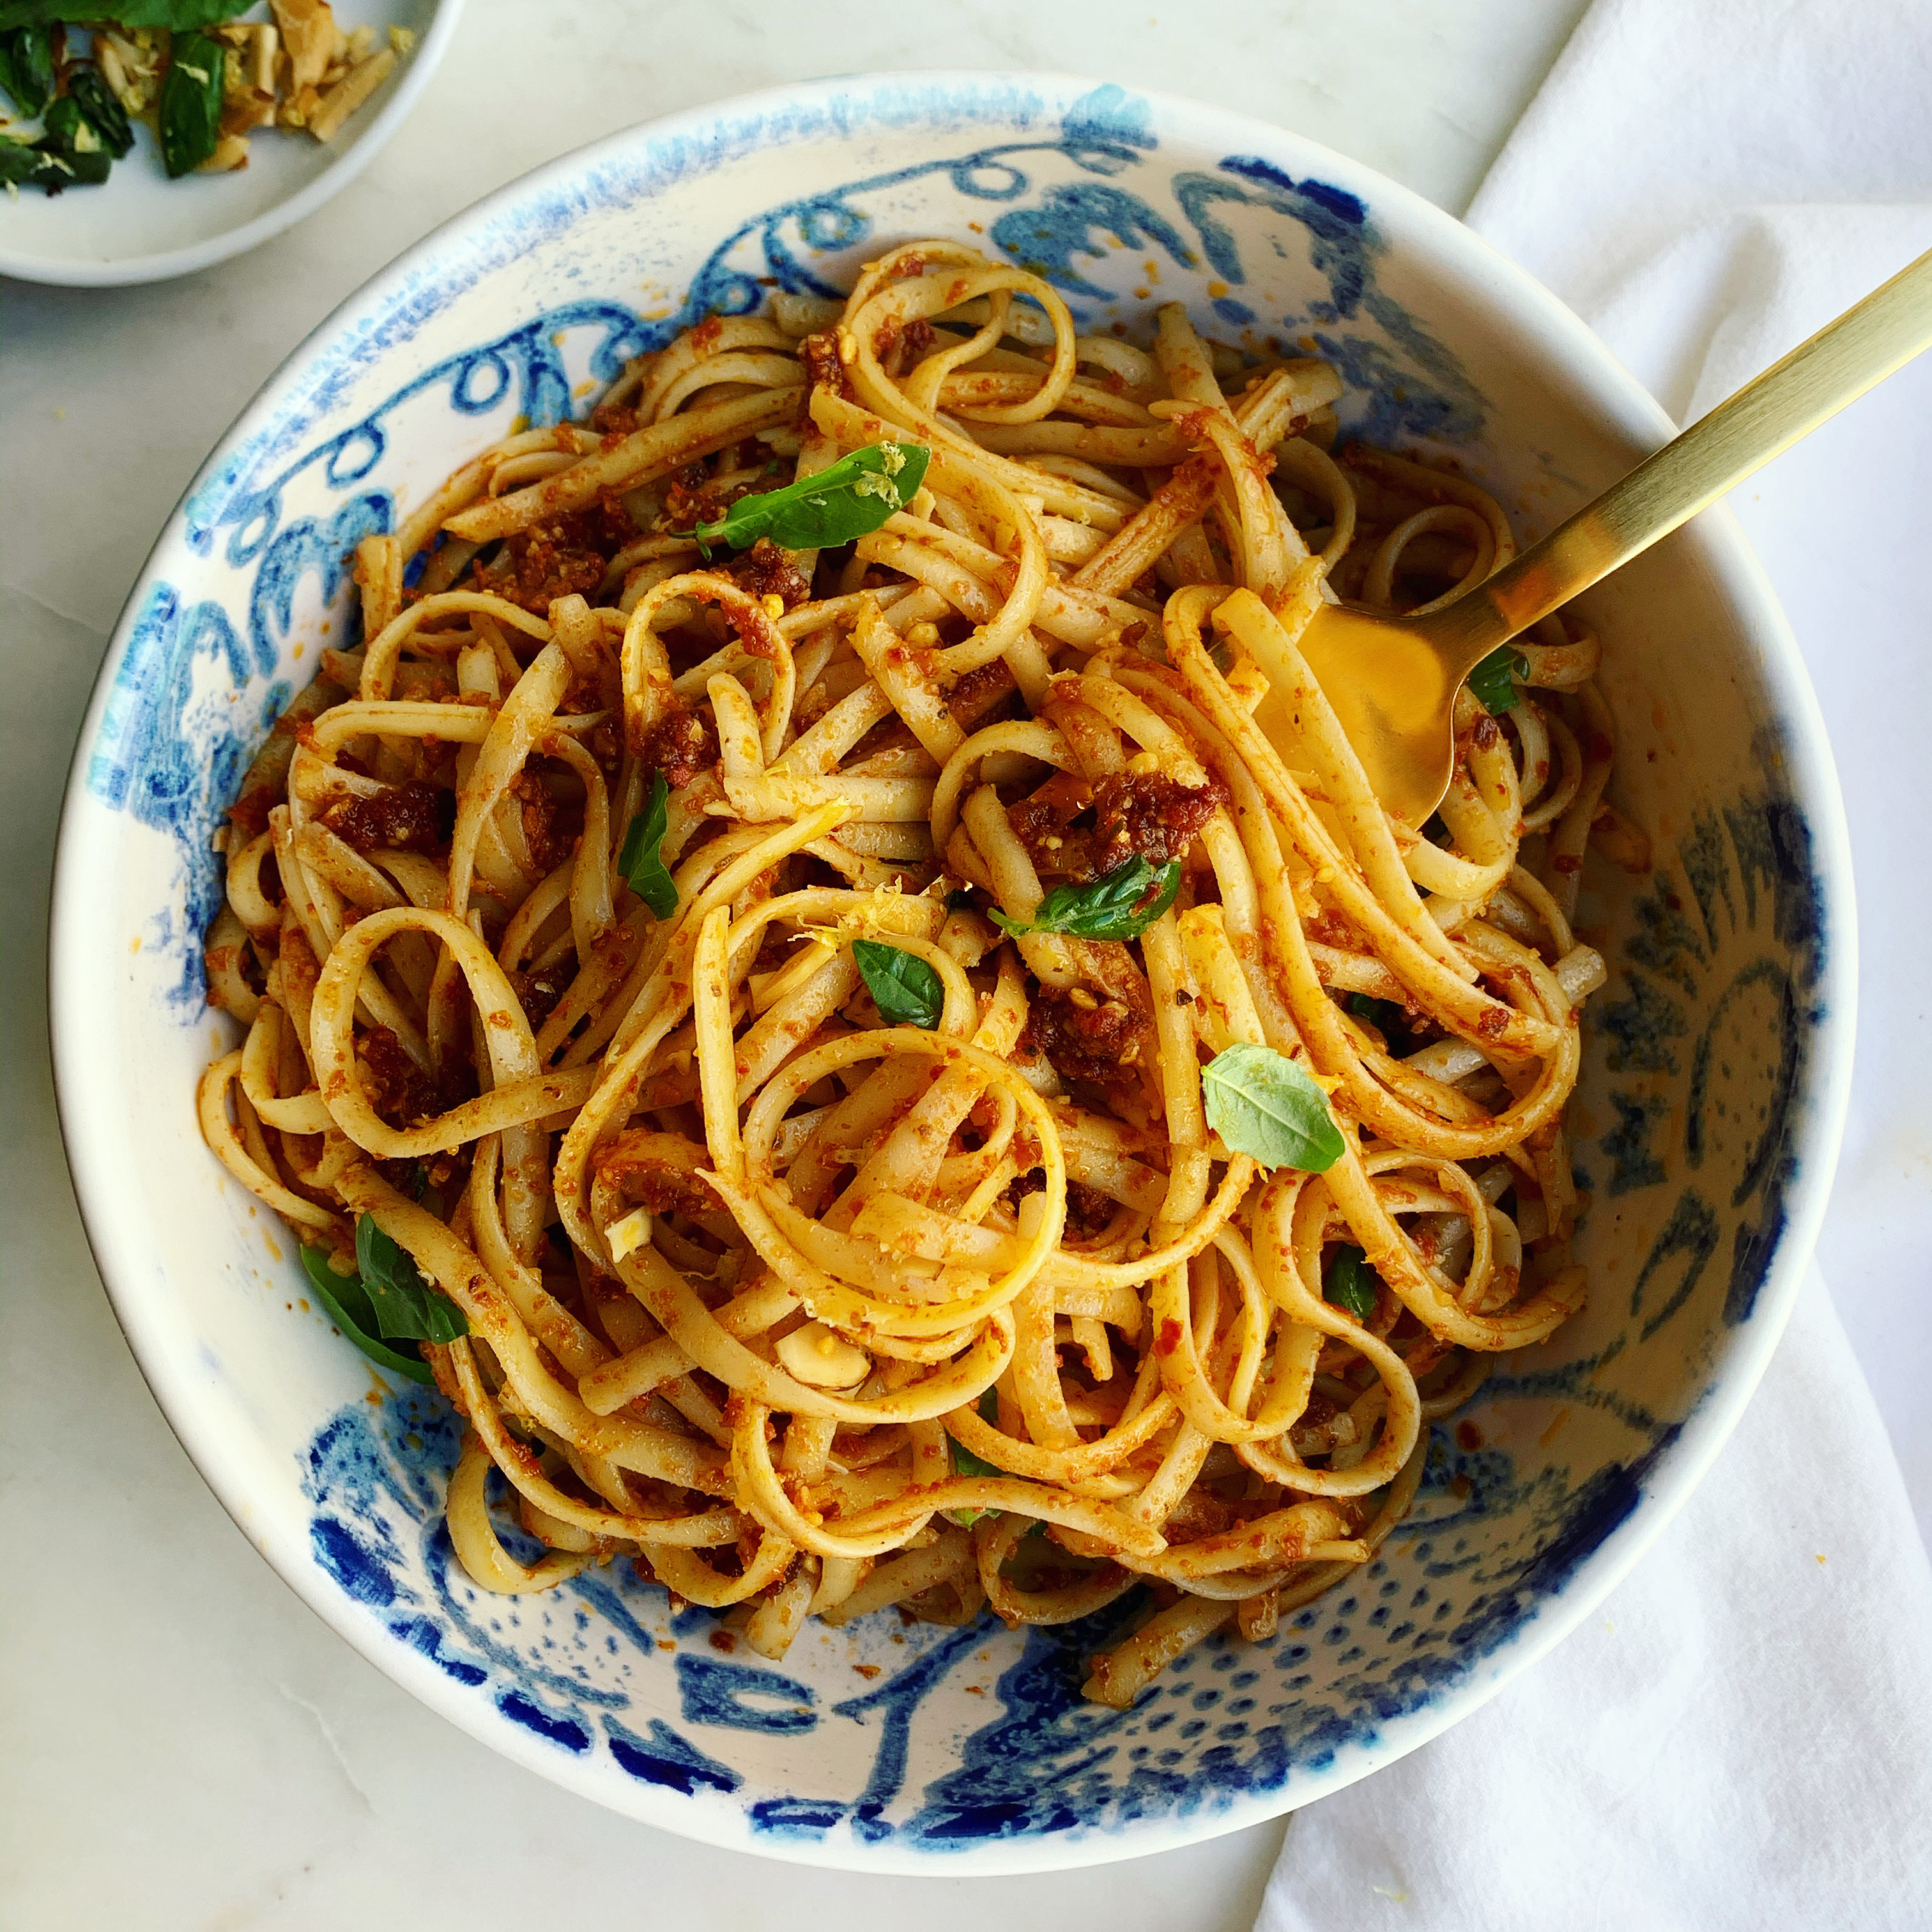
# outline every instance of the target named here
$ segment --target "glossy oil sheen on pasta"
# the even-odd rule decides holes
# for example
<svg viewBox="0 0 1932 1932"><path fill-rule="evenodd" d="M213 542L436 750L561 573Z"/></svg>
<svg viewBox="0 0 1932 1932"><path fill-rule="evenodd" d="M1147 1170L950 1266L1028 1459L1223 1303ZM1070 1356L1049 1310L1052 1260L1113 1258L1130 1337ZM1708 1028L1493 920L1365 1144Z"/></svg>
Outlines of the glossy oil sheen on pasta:
<svg viewBox="0 0 1932 1932"><path fill-rule="evenodd" d="M768 316L708 321L632 366L586 422L514 435L463 467L395 533L362 544L362 648L332 650L246 778L228 828L228 900L208 935L210 996L248 1028L202 1084L202 1130L227 1167L346 1280L361 1225L380 1228L467 1325L421 1354L467 1426L447 1498L453 1547L482 1587L540 1591L588 1564L623 1560L778 1658L812 1615L835 1623L890 1605L938 1622L1066 1622L1138 1590L1140 1622L1092 1666L1089 1696L1125 1705L1164 1664L1228 1623L1252 1638L1367 1562L1415 1493L1430 1421L1468 1400L1494 1354L1544 1339L1583 1302L1564 1112L1579 1069L1579 1008L1603 970L1568 924L1586 842L1634 837L1601 800L1612 752L1593 638L1552 619L1521 644L1512 705L1460 698L1454 782L1420 832L1381 811L1294 643L1320 598L1408 610L1460 594L1513 554L1501 509L1457 474L1335 440L1339 378L1327 364L1204 344L1178 307L1162 310L1152 346L1081 336L1046 282L948 242L925 242L869 265L842 308L777 296ZM929 448L923 488L878 528L835 550L701 550L691 532L732 504L885 440ZM1243 1042L1298 1060L1328 1096L1342 1150L1324 1173L1263 1166L1210 1129L1202 1072ZM1175 865L1172 901L1124 940L1030 925L1048 892ZM854 952L888 947L932 993L928 1026L882 1015ZM668 794L656 916L622 848L662 776Z"/></svg>

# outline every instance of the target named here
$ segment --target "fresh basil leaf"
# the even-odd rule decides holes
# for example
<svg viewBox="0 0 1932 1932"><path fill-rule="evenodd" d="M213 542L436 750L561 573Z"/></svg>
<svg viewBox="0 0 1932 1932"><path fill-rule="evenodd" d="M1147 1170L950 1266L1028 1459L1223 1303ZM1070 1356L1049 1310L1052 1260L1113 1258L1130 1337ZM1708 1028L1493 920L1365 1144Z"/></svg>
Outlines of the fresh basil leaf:
<svg viewBox="0 0 1932 1932"><path fill-rule="evenodd" d="M1325 1095L1301 1064L1268 1047L1240 1042L1221 1052L1203 1070L1202 1082L1207 1121L1231 1150L1250 1155L1266 1168L1288 1166L1311 1172L1325 1172L1341 1155L1346 1145Z"/></svg>
<svg viewBox="0 0 1932 1932"><path fill-rule="evenodd" d="M160 149L166 174L177 178L195 170L212 155L218 142L226 51L220 44L198 32L177 35L172 43L170 62L160 94L158 121Z"/></svg>
<svg viewBox="0 0 1932 1932"><path fill-rule="evenodd" d="M929 1030L937 1028L944 1009L944 986L935 969L916 955L880 942L860 939L853 944L854 958L866 986L882 1016L891 1024L909 1024Z"/></svg>
<svg viewBox="0 0 1932 1932"><path fill-rule="evenodd" d="M424 1280L413 1258L380 1228L372 1216L364 1214L358 1216L356 1245L361 1282L372 1307L378 1330L386 1341L404 1339L446 1343L470 1331L464 1312Z"/></svg>
<svg viewBox="0 0 1932 1932"><path fill-rule="evenodd" d="M22 116L29 119L41 114L52 97L56 84L56 67L50 34L44 27L38 25L17 27L0 36L0 87L10 96Z"/></svg>
<svg viewBox="0 0 1932 1932"><path fill-rule="evenodd" d="M892 442L875 444L854 452L822 470L779 489L741 497L718 522L699 526L693 533L701 548L718 542L741 550L764 537L784 550L833 548L879 528L892 513L907 506L921 485L931 453L922 444Z"/></svg>
<svg viewBox="0 0 1932 1932"><path fill-rule="evenodd" d="M1178 859L1157 869L1137 854L1113 871L1087 884L1058 886L1045 895L1030 921L1014 921L996 909L989 916L1003 930L1016 937L1033 932L1056 932L1088 939L1125 940L1137 937L1172 906L1180 888L1181 868Z"/></svg>
<svg viewBox="0 0 1932 1932"><path fill-rule="evenodd" d="M1363 1250L1346 1245L1339 1247L1328 1267L1324 1284L1324 1298L1365 1325L1375 1312L1379 1292L1376 1275L1368 1265Z"/></svg>
<svg viewBox="0 0 1932 1932"><path fill-rule="evenodd" d="M674 915L679 902L676 886L662 861L661 849L668 824L668 787L662 771L654 774L650 794L644 808L633 818L620 850L619 866L631 886L659 921Z"/></svg>
<svg viewBox="0 0 1932 1932"><path fill-rule="evenodd" d="M1007 1473L982 1459L954 1438L947 1437L954 1474L962 1476L1000 1476ZM998 1510L962 1508L943 1512L949 1519L959 1526L969 1528L980 1518L998 1516ZM998 1401L996 1391L990 1388L984 1392L976 1407L982 1419L998 1426Z"/></svg>
<svg viewBox="0 0 1932 1932"><path fill-rule="evenodd" d="M418 1352L393 1350L376 1337L376 1321L358 1276L340 1276L330 1268L326 1250L304 1246L301 1251L303 1265L314 1292L336 1327L366 1355L379 1365L419 1383L429 1384L434 1378Z"/></svg>
<svg viewBox="0 0 1932 1932"><path fill-rule="evenodd" d="M1467 678L1468 686L1487 711L1495 716L1513 707L1520 700L1515 680L1527 676L1528 660L1506 645L1498 647L1479 662Z"/></svg>
<svg viewBox="0 0 1932 1932"><path fill-rule="evenodd" d="M73 0L0 0L0 31L26 25L50 26L78 16L87 20L135 27L165 28L177 32L194 30L226 20L246 10L244 0L90 0L84 8Z"/></svg>
<svg viewBox="0 0 1932 1932"><path fill-rule="evenodd" d="M124 157L133 145L132 128L128 114L96 67L81 63L70 68L68 78L68 98L76 102L86 121L108 152L116 158Z"/></svg>

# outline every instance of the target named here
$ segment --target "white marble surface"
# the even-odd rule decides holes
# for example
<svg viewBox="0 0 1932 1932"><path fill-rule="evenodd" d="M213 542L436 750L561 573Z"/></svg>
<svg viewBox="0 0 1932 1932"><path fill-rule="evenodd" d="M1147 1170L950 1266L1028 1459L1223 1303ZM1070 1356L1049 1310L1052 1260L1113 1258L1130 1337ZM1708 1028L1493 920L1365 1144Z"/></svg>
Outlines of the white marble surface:
<svg viewBox="0 0 1932 1932"><path fill-rule="evenodd" d="M127 1353L93 1268L68 1192L44 1048L44 919L59 793L88 691L119 609L154 533L208 448L266 375L333 306L400 250L473 199L551 157L627 124L753 88L831 72L937 67L1066 70L1219 101L1329 142L1458 211L1582 9L1582 0L1227 0L1211 16L1165 1L1064 0L1053 6L874 0L806 4L741 0L472 0L463 34L410 123L364 177L328 208L248 257L170 285L101 292L0 285L0 902L20 910L0 950L0 1922L25 1931L230 1932L385 1922L489 1932L550 1918L703 1928L915 1922L926 1932L1104 1924L1117 1931L1247 1932L1282 1831L1277 1823L1126 1866L1030 1880L880 1880L784 1868L691 1845L596 1810L501 1760L418 1706L311 1617L234 1531L170 1433Z"/></svg>

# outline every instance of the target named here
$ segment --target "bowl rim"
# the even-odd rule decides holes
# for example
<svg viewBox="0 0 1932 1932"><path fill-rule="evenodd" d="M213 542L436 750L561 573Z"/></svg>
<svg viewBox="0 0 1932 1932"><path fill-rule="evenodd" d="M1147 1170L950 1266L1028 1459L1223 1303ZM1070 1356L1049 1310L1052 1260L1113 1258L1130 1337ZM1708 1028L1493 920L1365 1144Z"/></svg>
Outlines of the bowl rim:
<svg viewBox="0 0 1932 1932"><path fill-rule="evenodd" d="M772 86L638 123L560 157L480 198L397 256L309 332L258 388L184 490L137 574L94 682L69 772L56 841L48 939L49 1021L57 1109L84 1232L118 1322L162 1412L221 1505L284 1582L339 1636L431 1711L538 1775L625 1815L698 1841L789 1862L877 1873L984 1876L1073 1868L1166 1852L1247 1827L1343 1788L1417 1748L1478 1707L1574 1629L1642 1558L1708 1470L1749 1401L1783 1333L1817 1240L1845 1126L1856 1019L1856 934L1848 825L1822 718L1801 652L1766 574L1730 511L1720 504L1686 525L1673 540L1696 546L1755 658L1781 728L1792 795L1802 804L1822 896L1825 947L1798 1136L1802 1155L1784 1197L1785 1220L1748 1320L1729 1332L1722 1370L1646 1477L1637 1508L1469 1675L1336 1762L1316 1792L1236 1793L1212 1810L1181 1810L1108 1831L992 1839L940 1852L892 1839L874 1844L748 1833L742 1810L697 1804L553 1750L511 1725L496 1726L426 1658L377 1634L314 1562L308 1546L252 1508L244 1470L217 1456L189 1384L172 1371L153 1311L161 1302L117 1214L117 1192L88 1132L94 1101L76 1078L87 1020L63 992L82 948L86 889L74 857L89 754L139 613L190 499L262 430L318 356L385 307L440 256L471 244L491 223L605 164L757 116L918 93L938 107L984 101L990 119L1030 92L1061 107L1108 82L1069 74L988 69L868 73ZM1495 246L1415 191L1292 130L1156 89L1126 90L1154 109L1162 141L1269 153L1363 196L1376 214L1391 214L1405 254L1514 328L1630 446L1633 461L1677 433L1668 415L1580 317Z"/></svg>
<svg viewBox="0 0 1932 1932"><path fill-rule="evenodd" d="M459 24L466 0L435 0L429 27L382 106L352 142L308 182L248 220L193 243L152 254L94 260L70 260L0 245L0 274L48 286L77 287L125 286L163 281L199 272L251 250L297 224L347 187L374 159L408 116L440 62ZM268 380L272 384L287 366L285 362Z"/></svg>

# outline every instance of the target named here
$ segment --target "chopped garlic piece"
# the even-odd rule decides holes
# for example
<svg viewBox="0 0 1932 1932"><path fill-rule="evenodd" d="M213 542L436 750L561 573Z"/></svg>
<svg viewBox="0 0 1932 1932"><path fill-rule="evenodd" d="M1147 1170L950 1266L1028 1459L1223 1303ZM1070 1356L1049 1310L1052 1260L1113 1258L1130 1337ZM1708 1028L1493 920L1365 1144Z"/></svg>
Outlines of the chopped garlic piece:
<svg viewBox="0 0 1932 1932"><path fill-rule="evenodd" d="M307 116L308 130L317 139L327 142L386 78L396 66L395 56L386 47L351 69L331 88Z"/></svg>
<svg viewBox="0 0 1932 1932"><path fill-rule="evenodd" d="M320 82L334 57L338 32L327 0L271 0L271 5L290 63L288 92L298 96L303 88Z"/></svg>
<svg viewBox="0 0 1932 1932"><path fill-rule="evenodd" d="M236 50L238 57L226 62L224 76L224 99L229 102L250 92L268 94L272 104L280 40L275 27L268 23L230 23L214 28L215 35Z"/></svg>
<svg viewBox="0 0 1932 1932"><path fill-rule="evenodd" d="M648 1210L640 1207L608 1226L604 1234L614 1260L620 1262L650 1240L652 1230L652 1216Z"/></svg>
<svg viewBox="0 0 1932 1932"><path fill-rule="evenodd" d="M866 1354L824 1323L814 1320L778 1340L774 1347L781 1363L797 1380L815 1388L843 1389L857 1385L870 1372L873 1364Z"/></svg>
<svg viewBox="0 0 1932 1932"><path fill-rule="evenodd" d="M133 118L146 113L158 93L163 56L162 38L158 29L130 28L96 30L92 44L97 62L110 89Z"/></svg>

